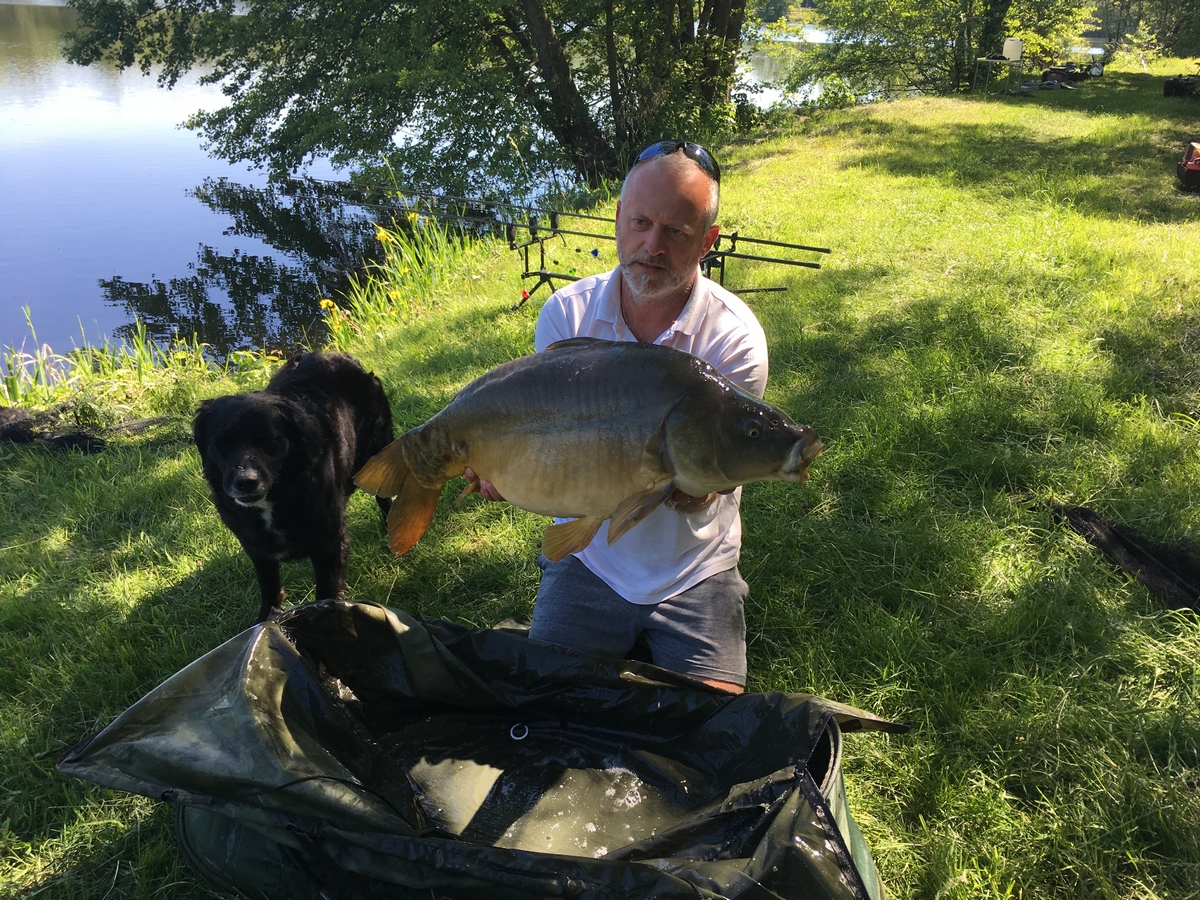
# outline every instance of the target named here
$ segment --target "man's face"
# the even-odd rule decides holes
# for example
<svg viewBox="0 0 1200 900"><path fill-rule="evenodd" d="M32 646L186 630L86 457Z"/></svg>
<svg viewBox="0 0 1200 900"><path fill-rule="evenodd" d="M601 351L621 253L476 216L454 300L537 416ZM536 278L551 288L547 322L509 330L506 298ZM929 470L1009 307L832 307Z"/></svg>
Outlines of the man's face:
<svg viewBox="0 0 1200 900"><path fill-rule="evenodd" d="M706 227L706 210L710 188L709 176L697 166L690 165L681 169L664 166L661 159L652 159L636 166L626 179L622 200L617 204L616 221L617 252L626 289L634 300L666 298L691 287L698 263L714 242L719 232L718 226Z"/></svg>

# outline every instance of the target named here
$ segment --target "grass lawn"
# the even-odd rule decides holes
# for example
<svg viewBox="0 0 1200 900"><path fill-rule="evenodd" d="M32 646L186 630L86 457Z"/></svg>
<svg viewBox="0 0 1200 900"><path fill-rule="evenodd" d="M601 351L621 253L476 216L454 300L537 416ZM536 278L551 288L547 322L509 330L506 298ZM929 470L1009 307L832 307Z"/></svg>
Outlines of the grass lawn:
<svg viewBox="0 0 1200 900"><path fill-rule="evenodd" d="M1200 100L1162 97L1162 75L1194 71L1194 62L1173 61L1026 98L914 99L816 115L721 149L724 231L832 248L817 271L730 260L724 280L732 288L787 285L787 292L747 293L772 348L768 399L817 429L827 446L804 486L756 485L745 490L742 570L749 583L750 689L812 692L914 725L908 736L849 735L844 766L853 808L893 898L1200 898L1200 627L1193 613L1168 609L1050 515L1050 503L1080 504L1160 540L1200 538L1200 198L1177 190L1174 167L1187 140L1200 139ZM187 424L199 398L263 385L269 364L212 372L184 353L169 364L83 378L61 392L99 420L165 417L155 430L118 436L94 457L0 444L0 897L209 897L209 891L177 859L166 807L54 775L56 757L182 666L247 626L259 605L252 569L209 505ZM394 240L393 257L331 323L336 340L382 377L399 428L421 423L476 374L531 349L540 291L517 313L521 260L502 245L440 249L436 266L418 269ZM455 503L449 490L428 533L406 557L387 553L373 502L359 494L351 502L350 596L482 626L531 612L542 518L501 504ZM554 248L558 266L598 272L614 264L612 243L575 238ZM283 574L292 602L313 600L310 566L293 564Z"/></svg>

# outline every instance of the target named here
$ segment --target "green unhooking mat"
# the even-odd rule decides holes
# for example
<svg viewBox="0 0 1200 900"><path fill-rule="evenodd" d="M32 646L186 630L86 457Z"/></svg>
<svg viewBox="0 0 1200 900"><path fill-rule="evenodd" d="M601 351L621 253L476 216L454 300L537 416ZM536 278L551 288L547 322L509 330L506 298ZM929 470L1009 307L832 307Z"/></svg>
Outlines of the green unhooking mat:
<svg viewBox="0 0 1200 900"><path fill-rule="evenodd" d="M775 693L721 694L689 678L644 663L595 659L530 640L521 629L471 629L366 603L326 601L290 610L275 621L250 628L180 671L59 760L59 770L97 783L175 803L181 851L202 876L221 889L266 898L514 900L518 898L882 898L876 868L847 807L841 771L841 734L866 729L905 730L870 714L808 695Z"/></svg>

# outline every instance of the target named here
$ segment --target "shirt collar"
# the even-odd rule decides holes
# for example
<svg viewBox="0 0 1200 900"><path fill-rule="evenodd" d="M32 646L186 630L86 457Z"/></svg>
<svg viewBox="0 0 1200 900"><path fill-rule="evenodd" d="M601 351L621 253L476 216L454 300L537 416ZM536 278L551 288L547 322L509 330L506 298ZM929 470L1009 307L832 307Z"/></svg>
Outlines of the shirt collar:
<svg viewBox="0 0 1200 900"><path fill-rule="evenodd" d="M697 277L685 306L669 330L689 335L697 334L702 325L708 292L708 282L697 266Z"/></svg>
<svg viewBox="0 0 1200 900"><path fill-rule="evenodd" d="M608 322L615 326L619 323L624 324L620 306L620 280L621 276L619 267L610 273L608 279L604 282L595 316L597 320Z"/></svg>

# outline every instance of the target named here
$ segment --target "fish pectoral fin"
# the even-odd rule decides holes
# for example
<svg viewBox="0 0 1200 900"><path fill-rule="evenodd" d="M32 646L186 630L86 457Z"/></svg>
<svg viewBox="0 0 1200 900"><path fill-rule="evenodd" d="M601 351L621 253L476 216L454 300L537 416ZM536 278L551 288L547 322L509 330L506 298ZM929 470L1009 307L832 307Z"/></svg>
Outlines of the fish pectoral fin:
<svg viewBox="0 0 1200 900"><path fill-rule="evenodd" d="M422 485L410 472L404 480L388 515L388 545L397 556L401 555L411 548L421 537L432 520L441 492L441 487L429 488Z"/></svg>
<svg viewBox="0 0 1200 900"><path fill-rule="evenodd" d="M395 496L400 493L402 486L410 472L410 468L403 454L402 439L397 439L367 461L364 465L353 477L354 484L361 489L376 496Z"/></svg>
<svg viewBox="0 0 1200 900"><path fill-rule="evenodd" d="M610 546L663 503L674 492L676 485L673 479L664 484L629 496L618 505L611 518L608 533L608 542Z"/></svg>
<svg viewBox="0 0 1200 900"><path fill-rule="evenodd" d="M544 533L542 544L542 554L552 562L556 562L586 547L594 537L605 519L603 516L587 516L570 521L549 526Z"/></svg>
<svg viewBox="0 0 1200 900"><path fill-rule="evenodd" d="M467 496L473 493L481 493L480 480L468 482L456 501L456 505L460 505Z"/></svg>
<svg viewBox="0 0 1200 900"><path fill-rule="evenodd" d="M665 445L661 431L653 434L649 439L644 449L640 465L640 476L650 482L657 482L662 479L671 477L672 473L666 460Z"/></svg>

